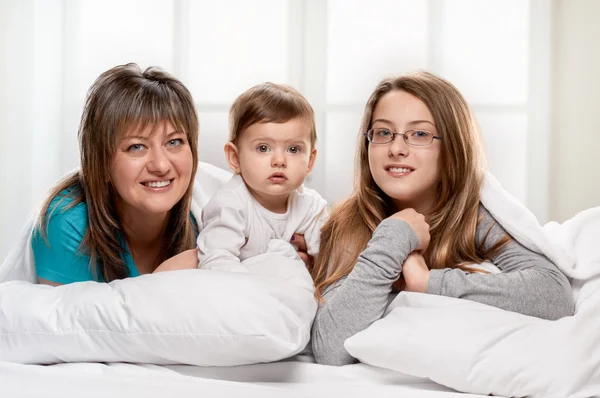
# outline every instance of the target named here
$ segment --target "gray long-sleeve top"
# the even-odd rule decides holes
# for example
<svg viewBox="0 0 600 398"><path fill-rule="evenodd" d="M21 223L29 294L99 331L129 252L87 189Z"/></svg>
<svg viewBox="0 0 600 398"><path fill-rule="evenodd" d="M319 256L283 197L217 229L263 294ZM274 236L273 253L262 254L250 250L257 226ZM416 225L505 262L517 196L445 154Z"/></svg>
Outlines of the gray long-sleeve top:
<svg viewBox="0 0 600 398"><path fill-rule="evenodd" d="M319 308L312 328L312 349L318 363L332 365L345 365L356 361L342 346L346 339L365 329L382 316L388 304L388 298L394 282L398 279L404 259L418 246L418 238L408 223L395 219L385 219L376 229L366 248L360 255L351 273L325 290L324 297L325 301ZM459 269L431 269L427 293L472 300L507 310L546 319L554 320L574 314L574 303L570 284L566 276L546 257L531 251L512 239L490 260L503 272L496 274L468 273ZM476 228L476 245L483 243L487 249L507 234L481 204L479 211L483 218ZM484 236L490 231L484 242Z"/></svg>

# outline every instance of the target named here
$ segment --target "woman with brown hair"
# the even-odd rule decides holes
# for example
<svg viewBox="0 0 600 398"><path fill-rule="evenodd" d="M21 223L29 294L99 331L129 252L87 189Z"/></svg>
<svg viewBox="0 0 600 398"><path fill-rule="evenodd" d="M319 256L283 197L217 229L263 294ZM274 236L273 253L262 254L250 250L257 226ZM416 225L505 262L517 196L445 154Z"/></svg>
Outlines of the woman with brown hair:
<svg viewBox="0 0 600 398"><path fill-rule="evenodd" d="M569 282L556 266L544 256L528 250L507 234L479 201L484 172L482 151L475 122L470 109L459 91L446 81L426 71L384 80L377 86L367 103L357 146L355 183L352 196L334 208L322 231L320 254L311 272L316 285L316 295L322 301L313 326L312 345L317 362L332 365L348 364L354 361L344 348L344 341L382 317L392 291L405 290L468 299L512 311L547 319L556 319L573 314L574 305ZM481 271L479 263L492 262L502 272L492 273Z"/></svg>
<svg viewBox="0 0 600 398"><path fill-rule="evenodd" d="M190 211L193 180L198 166L198 153L197 149L199 122L191 94L181 82L162 70L152 67L142 71L135 63L115 67L100 75L89 90L79 128L81 169L68 176L52 189L42 208L38 226L31 237L36 269L40 283L54 285L93 280L106 282L153 272L160 264L178 254L177 261L198 262L195 247L197 227Z"/></svg>

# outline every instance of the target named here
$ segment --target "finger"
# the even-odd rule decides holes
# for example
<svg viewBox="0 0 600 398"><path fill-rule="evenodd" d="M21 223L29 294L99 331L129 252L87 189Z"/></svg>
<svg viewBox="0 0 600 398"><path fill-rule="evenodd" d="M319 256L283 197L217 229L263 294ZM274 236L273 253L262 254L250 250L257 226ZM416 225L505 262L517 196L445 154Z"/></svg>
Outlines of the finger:
<svg viewBox="0 0 600 398"><path fill-rule="evenodd" d="M309 256L307 253L303 252L298 252L298 254L303 262L304 262L306 266L309 271L312 270L313 265L312 256Z"/></svg>
<svg viewBox="0 0 600 398"><path fill-rule="evenodd" d="M306 263L310 261L310 259L307 253L303 252L298 252L298 254L302 260L302 261Z"/></svg>
<svg viewBox="0 0 600 398"><path fill-rule="evenodd" d="M293 245L297 247L299 251L303 252L307 252L306 242L303 235L299 234L294 234L291 241Z"/></svg>

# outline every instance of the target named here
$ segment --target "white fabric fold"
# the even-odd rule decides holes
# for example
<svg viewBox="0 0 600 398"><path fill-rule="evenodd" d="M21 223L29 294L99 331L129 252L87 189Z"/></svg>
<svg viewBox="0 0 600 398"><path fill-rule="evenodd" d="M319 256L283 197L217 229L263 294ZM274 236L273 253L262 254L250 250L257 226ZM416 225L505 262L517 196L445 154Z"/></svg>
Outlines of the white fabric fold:
<svg viewBox="0 0 600 398"><path fill-rule="evenodd" d="M600 207L590 209L579 214L562 226L554 221L542 227L531 211L505 190L491 173L487 172L485 176L481 197L481 202L492 215L512 237L524 246L547 257L553 262L570 278L584 280L600 274L600 265L590 262L586 264L578 263L575 255L573 238L579 235L581 231L591 228L597 228L600 218ZM589 235L591 230L584 233Z"/></svg>

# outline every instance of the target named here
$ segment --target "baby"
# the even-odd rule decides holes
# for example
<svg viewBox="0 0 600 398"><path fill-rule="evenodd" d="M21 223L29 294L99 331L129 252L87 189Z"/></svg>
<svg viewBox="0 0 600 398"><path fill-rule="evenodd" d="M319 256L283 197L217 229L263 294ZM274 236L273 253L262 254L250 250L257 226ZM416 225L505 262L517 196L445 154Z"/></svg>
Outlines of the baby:
<svg viewBox="0 0 600 398"><path fill-rule="evenodd" d="M197 240L199 260L199 268L241 271L246 271L240 265L243 260L262 254L275 252L297 257L295 250L289 243L294 233L304 234L308 255L316 256L319 250L320 230L328 214L326 202L316 191L303 187L303 182L314 166L317 153L315 148L316 132L313 108L299 92L288 86L269 83L265 83L250 88L236 99L230 110L230 133L229 140L224 149L228 164L235 174L204 208L202 214L202 228Z"/></svg>

